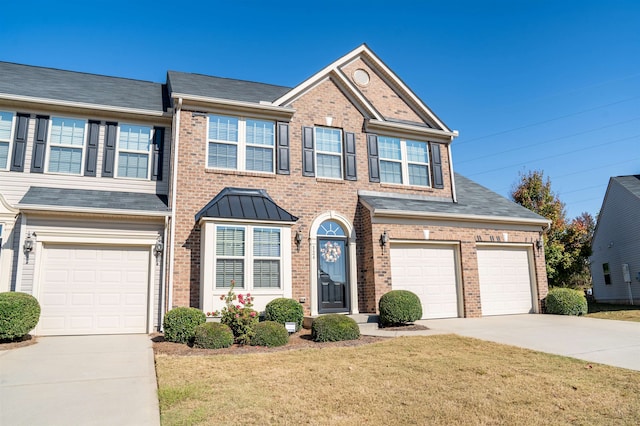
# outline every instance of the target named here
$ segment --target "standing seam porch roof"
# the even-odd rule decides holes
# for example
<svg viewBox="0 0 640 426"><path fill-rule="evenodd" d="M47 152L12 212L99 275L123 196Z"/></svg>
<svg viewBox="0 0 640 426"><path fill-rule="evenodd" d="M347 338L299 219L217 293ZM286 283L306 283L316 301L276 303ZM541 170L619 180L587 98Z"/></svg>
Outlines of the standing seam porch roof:
<svg viewBox="0 0 640 426"><path fill-rule="evenodd" d="M243 220L262 221L296 222L299 218L292 215L277 205L269 196L265 190L259 189L234 188L226 187L202 209L195 216L196 223L202 218L222 218Z"/></svg>

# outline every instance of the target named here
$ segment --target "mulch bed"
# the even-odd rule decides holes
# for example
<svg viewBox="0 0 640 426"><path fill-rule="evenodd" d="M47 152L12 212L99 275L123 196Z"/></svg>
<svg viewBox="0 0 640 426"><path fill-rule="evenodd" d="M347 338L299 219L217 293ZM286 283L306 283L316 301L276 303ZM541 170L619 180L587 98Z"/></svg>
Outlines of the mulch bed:
<svg viewBox="0 0 640 426"><path fill-rule="evenodd" d="M37 343L35 336L27 335L22 338L18 340L6 341L0 339L0 351L9 350L29 346Z"/></svg>

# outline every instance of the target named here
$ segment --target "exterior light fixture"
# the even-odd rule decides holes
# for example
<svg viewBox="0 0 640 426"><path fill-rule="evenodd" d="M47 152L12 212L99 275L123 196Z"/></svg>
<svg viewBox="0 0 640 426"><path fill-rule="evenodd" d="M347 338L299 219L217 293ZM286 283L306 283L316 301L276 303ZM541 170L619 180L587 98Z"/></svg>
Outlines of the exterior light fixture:
<svg viewBox="0 0 640 426"><path fill-rule="evenodd" d="M539 251L540 250L543 248L543 244L542 239L541 241L540 239L536 241L536 247Z"/></svg>
<svg viewBox="0 0 640 426"><path fill-rule="evenodd" d="M35 233L27 233L26 239L24 240L23 247L23 251L25 255L27 264L29 261L29 254L33 251L34 247L34 241L33 237L37 236L36 235Z"/></svg>
<svg viewBox="0 0 640 426"><path fill-rule="evenodd" d="M297 247L297 251L299 252L303 237L302 238L302 233L298 230L295 235L295 243Z"/></svg>
<svg viewBox="0 0 640 426"><path fill-rule="evenodd" d="M159 236L154 246L153 250L156 257L162 254L164 250L164 245Z"/></svg>
<svg viewBox="0 0 640 426"><path fill-rule="evenodd" d="M379 241L380 241L380 243L381 247L384 253L384 250L389 241L389 237L386 230L381 234Z"/></svg>

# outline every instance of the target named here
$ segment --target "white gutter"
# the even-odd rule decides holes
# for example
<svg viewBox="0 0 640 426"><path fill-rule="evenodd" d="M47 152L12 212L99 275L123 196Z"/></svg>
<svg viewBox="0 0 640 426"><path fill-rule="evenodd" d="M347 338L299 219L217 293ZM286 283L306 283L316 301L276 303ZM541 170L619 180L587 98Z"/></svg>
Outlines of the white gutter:
<svg viewBox="0 0 640 426"><path fill-rule="evenodd" d="M67 206L48 206L24 204L18 204L17 207L24 212L51 212L68 213L91 214L116 215L135 216L141 216L164 217L169 216L171 212L163 211L145 211L137 210L115 209L86 208Z"/></svg>
<svg viewBox="0 0 640 426"><path fill-rule="evenodd" d="M271 112L282 117L291 117L295 112L294 108L277 106L269 102L263 101L259 102L252 102L232 100L219 98L180 93L171 93L172 98L179 98L184 104L191 102L207 104L215 104L245 110L249 109L253 110L257 109Z"/></svg>
<svg viewBox="0 0 640 426"><path fill-rule="evenodd" d="M447 147L448 151L449 163L451 186L453 202L455 203L457 202L457 198L455 182L455 178L453 166L452 153L451 148L451 144L448 144Z"/></svg>
<svg viewBox="0 0 640 426"><path fill-rule="evenodd" d="M25 102L38 103L44 103L48 105L53 105L57 106L88 109L124 113L145 115L157 117L161 117L165 116L164 111L149 110L97 104L93 104L81 102L67 101L43 98L2 93L0 93L0 99Z"/></svg>
<svg viewBox="0 0 640 426"><path fill-rule="evenodd" d="M479 221L493 223L516 223L529 224L543 226L546 228L550 225L550 221L546 219L533 219L496 216L463 214L417 211L395 210L387 210L373 209L372 214L377 217L412 217L435 218L444 220L463 221Z"/></svg>
<svg viewBox="0 0 640 426"><path fill-rule="evenodd" d="M179 143L180 118L183 100L183 97L178 97L174 113L173 134L173 160L170 169L172 173L171 206L170 204L171 218L171 224L170 235L168 283L167 290L167 309L171 309L173 305L174 263L175 253L175 248L176 221L175 208L177 200L178 161ZM164 319L164 312L162 312L161 319Z"/></svg>

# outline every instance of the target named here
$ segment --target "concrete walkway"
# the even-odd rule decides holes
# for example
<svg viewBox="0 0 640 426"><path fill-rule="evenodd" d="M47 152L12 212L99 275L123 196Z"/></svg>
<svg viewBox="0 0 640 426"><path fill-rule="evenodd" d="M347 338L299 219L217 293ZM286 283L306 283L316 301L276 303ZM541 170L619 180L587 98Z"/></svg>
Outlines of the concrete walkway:
<svg viewBox="0 0 640 426"><path fill-rule="evenodd" d="M430 330L401 332L379 330L377 324L365 323L360 325L362 333L366 335L391 336L406 335L426 335L450 333L521 347L538 351L572 357L593 362L640 371L640 323L570 316L525 314L521 315L495 316L479 318L461 318L430 320L423 320L416 322L429 328Z"/></svg>
<svg viewBox="0 0 640 426"><path fill-rule="evenodd" d="M112 335L98 336L40 337L34 345L0 352L0 425L159 425L159 413L155 369L151 342L149 335Z"/></svg>

